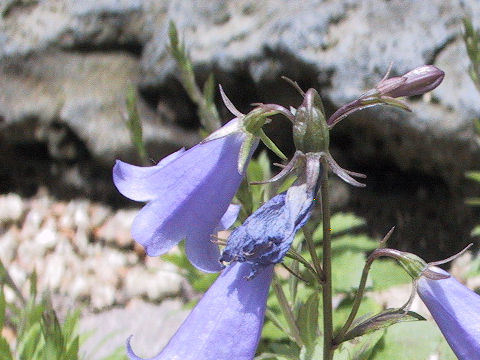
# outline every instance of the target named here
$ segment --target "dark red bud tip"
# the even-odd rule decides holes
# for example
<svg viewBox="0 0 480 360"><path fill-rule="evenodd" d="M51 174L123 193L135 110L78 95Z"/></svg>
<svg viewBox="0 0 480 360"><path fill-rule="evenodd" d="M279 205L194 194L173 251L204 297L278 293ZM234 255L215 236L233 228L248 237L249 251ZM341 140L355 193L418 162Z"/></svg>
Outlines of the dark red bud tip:
<svg viewBox="0 0 480 360"><path fill-rule="evenodd" d="M377 88L381 93L381 95L388 96L393 98L418 95L426 93L436 88L443 80L445 73L438 68L432 65L424 65L409 72L400 77L387 79L379 84ZM393 86L391 85L396 82L399 86ZM385 86L385 82L390 86ZM386 90L386 92L382 92L382 90Z"/></svg>

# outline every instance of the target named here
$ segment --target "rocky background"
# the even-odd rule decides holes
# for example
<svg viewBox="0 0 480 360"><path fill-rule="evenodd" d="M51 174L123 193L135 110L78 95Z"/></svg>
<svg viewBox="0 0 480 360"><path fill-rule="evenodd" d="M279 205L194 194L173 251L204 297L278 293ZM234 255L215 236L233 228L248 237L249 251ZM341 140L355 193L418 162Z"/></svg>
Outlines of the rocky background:
<svg viewBox="0 0 480 360"><path fill-rule="evenodd" d="M468 60L462 39L462 19L467 13L480 27L480 1L442 0L418 1L394 0L257 1L113 0L1 0L0 11L0 194L0 256L20 281L34 266L41 275L42 286L50 286L68 307L68 301L87 303L87 312L99 312L121 305L139 316L152 310L138 299L161 303L168 315L181 308L181 299L188 288L176 269L158 259L146 259L129 237L129 225L137 210L117 193L111 181L111 169L116 158L139 164L125 124L125 96L129 84L137 88L148 153L154 162L182 146L191 146L199 140L196 110L177 80L175 63L166 50L168 21L174 19L190 53L200 84L212 71L236 106L246 112L252 102L275 102L285 106L301 104L301 97L279 77L285 75L299 82L302 88L316 87L321 94L328 114L376 84L393 61L392 75L400 75L422 64L434 64L447 72L443 84L430 95L409 99L413 114L386 108L363 111L337 125L332 135L333 156L346 168L368 174L367 189L352 189L337 183L335 209L354 211L368 220L370 235L379 236L396 224L395 246L420 253L428 261L452 254L471 242L470 231L478 221L478 212L464 204L466 197L480 194L480 188L464 178L464 171L480 168L480 151L471 120L480 116L480 96L467 74ZM278 117L265 129L286 153L293 154L288 122ZM125 319L132 333L137 333L131 313L113 313L110 319ZM98 314L101 324L107 324L108 311ZM225 121L232 118L222 106Z"/></svg>

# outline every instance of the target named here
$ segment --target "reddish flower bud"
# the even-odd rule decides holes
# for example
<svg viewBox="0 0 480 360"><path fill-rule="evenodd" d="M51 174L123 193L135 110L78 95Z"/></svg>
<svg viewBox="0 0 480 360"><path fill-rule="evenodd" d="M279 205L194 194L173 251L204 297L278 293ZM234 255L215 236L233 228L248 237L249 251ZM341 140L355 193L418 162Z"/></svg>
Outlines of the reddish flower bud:
<svg viewBox="0 0 480 360"><path fill-rule="evenodd" d="M408 96L413 96L423 94L432 90L438 86L442 81L445 75L443 71L432 65L424 65L409 72L400 77L395 77L383 80L376 86L376 90L380 93L381 96L386 96L394 98Z"/></svg>

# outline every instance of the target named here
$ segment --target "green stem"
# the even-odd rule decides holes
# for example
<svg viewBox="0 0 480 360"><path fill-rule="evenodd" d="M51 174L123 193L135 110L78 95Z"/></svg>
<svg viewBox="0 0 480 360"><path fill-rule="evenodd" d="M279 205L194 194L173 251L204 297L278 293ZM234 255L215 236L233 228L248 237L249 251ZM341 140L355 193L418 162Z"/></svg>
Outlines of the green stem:
<svg viewBox="0 0 480 360"><path fill-rule="evenodd" d="M279 302L282 311L284 315L290 330L290 335L294 338L296 342L300 347L304 345L300 335L300 332L296 324L294 315L291 309L285 294L282 288L280 283L274 274L272 285L273 283L273 288Z"/></svg>
<svg viewBox="0 0 480 360"><path fill-rule="evenodd" d="M303 231L304 235L309 252L312 259L313 265L316 273L318 274L317 279L317 281L318 279L320 284L322 284L324 280L324 276L321 264L321 262L316 251L315 246L313 239L313 231L311 228L305 227L304 226Z"/></svg>
<svg viewBox="0 0 480 360"><path fill-rule="evenodd" d="M366 285L368 275L371 265L376 257L377 256L370 256L367 260L363 270L359 286L357 291L355 295L351 311L347 320L342 328L333 340L333 344L337 345L341 343L346 333L349 329L353 322L358 312Z"/></svg>
<svg viewBox="0 0 480 360"><path fill-rule="evenodd" d="M333 343L333 318L332 293L331 250L330 210L328 184L328 173L329 167L326 159L322 158L321 163L322 167L321 192L322 210L323 232L323 277L324 279L322 295L323 299L323 311L324 347L323 360L329 360L333 359L334 350Z"/></svg>
<svg viewBox="0 0 480 360"><path fill-rule="evenodd" d="M333 340L333 345L338 346L344 339L345 335L349 329L353 322L358 312L365 289L368 276L370 268L374 260L379 257L386 256L392 257L391 253L391 249L387 249L379 247L369 255L363 270L359 286L357 291L355 295L351 311L347 320L342 328ZM393 232L394 228L392 228L387 234L381 242L380 245L381 246L386 243L386 242Z"/></svg>

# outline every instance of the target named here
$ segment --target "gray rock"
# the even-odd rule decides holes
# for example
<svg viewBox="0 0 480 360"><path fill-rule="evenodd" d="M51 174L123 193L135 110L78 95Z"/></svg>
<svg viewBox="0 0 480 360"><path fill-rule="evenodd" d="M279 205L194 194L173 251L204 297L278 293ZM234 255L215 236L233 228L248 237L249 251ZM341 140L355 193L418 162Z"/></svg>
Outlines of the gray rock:
<svg viewBox="0 0 480 360"><path fill-rule="evenodd" d="M131 335L135 335L132 339L132 346L137 354L145 358L154 356L162 349L188 314L188 310L182 309L182 303L178 300L165 300L159 305L154 305L138 301L132 301L124 309L114 309L98 314L93 314L83 317L80 322L80 333L93 331L94 335L87 339L81 350L89 360L99 360L110 354L118 348L124 354L125 341Z"/></svg>
<svg viewBox="0 0 480 360"><path fill-rule="evenodd" d="M16 222L20 219L24 212L24 204L22 200L19 195L15 194L8 194L6 195L0 196L0 224L12 222Z"/></svg>

